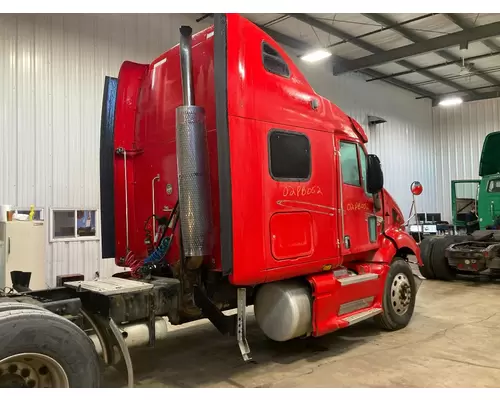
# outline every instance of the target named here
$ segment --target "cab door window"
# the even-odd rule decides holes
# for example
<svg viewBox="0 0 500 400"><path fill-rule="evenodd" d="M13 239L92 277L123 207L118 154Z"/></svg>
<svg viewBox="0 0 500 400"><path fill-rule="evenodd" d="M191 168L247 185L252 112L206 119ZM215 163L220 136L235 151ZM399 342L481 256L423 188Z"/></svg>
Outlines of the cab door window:
<svg viewBox="0 0 500 400"><path fill-rule="evenodd" d="M357 151L357 145L352 142L348 142L340 141L340 151L341 167L343 182L346 184L359 187L361 186L359 170L358 158Z"/></svg>
<svg viewBox="0 0 500 400"><path fill-rule="evenodd" d="M370 195L367 190L366 175L367 177L367 155L364 150L362 146L358 144L359 157L360 165L362 180L362 185L366 195L370 198Z"/></svg>

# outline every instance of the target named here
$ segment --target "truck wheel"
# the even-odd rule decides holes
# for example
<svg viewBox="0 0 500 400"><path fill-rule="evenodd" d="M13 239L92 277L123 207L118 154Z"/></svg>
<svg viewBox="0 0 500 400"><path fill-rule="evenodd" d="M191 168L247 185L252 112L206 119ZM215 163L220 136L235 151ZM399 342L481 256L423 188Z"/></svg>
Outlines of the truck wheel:
<svg viewBox="0 0 500 400"><path fill-rule="evenodd" d="M100 386L100 374L99 359L92 341L79 327L64 318L46 311L31 309L16 309L0 312L0 378L0 387L33 388L41 387L50 388L96 388Z"/></svg>
<svg viewBox="0 0 500 400"><path fill-rule="evenodd" d="M411 268L407 262L397 257L391 264L388 275L386 279L382 303L383 309L382 313L374 317L375 322L383 329L393 331L401 329L407 326L411 319L414 311L416 295L416 286L414 277Z"/></svg>
<svg viewBox="0 0 500 400"><path fill-rule="evenodd" d="M9 311L21 309L28 309L33 310L46 311L44 308L39 306L27 303L15 302L0 302L0 313L4 312L5 311Z"/></svg>
<svg viewBox="0 0 500 400"><path fill-rule="evenodd" d="M456 270L450 267L447 260L445 256L445 251L450 245L464 241L470 240L470 236L445 236L444 238L440 238L436 240L432 247L430 256L431 258L431 264L434 272L437 279L448 281L454 280L456 276Z"/></svg>
<svg viewBox="0 0 500 400"><path fill-rule="evenodd" d="M420 248L423 265L419 267L420 272L423 277L427 279L434 279L436 278L435 274L433 270L431 259L431 255L433 244L438 237L432 236L430 237L424 238L420 244Z"/></svg>

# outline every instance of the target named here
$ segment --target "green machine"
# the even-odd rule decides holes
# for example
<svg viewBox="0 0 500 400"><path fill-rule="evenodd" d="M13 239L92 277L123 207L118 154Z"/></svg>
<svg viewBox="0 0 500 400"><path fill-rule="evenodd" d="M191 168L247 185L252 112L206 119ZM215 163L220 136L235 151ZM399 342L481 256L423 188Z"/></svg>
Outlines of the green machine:
<svg viewBox="0 0 500 400"><path fill-rule="evenodd" d="M468 214L472 213L476 214L476 220L477 218L477 208L480 180L452 180L451 183L452 218L452 223L458 231L467 229Z"/></svg>
<svg viewBox="0 0 500 400"><path fill-rule="evenodd" d="M451 182L452 213L453 225L459 228L466 228L467 214L474 210L479 222L479 226L481 230L495 228L498 224L500 216L500 132L493 132L486 137L483 143L479 171L480 180L455 180Z"/></svg>
<svg viewBox="0 0 500 400"><path fill-rule="evenodd" d="M423 265L420 269L423 276L428 279L452 280L457 274L475 274L488 275L496 278L500 278L500 131L488 134L483 143L479 168L480 179L460 180L451 181L452 215L453 224L458 231L465 230L469 227L467 234L425 238L420 244ZM471 226L476 230L471 233Z"/></svg>

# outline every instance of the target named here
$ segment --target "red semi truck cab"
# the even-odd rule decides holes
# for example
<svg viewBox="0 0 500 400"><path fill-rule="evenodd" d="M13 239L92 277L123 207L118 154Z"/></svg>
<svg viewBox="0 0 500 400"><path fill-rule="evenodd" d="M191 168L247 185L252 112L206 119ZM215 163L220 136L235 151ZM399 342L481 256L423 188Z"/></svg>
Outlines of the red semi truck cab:
<svg viewBox="0 0 500 400"><path fill-rule="evenodd" d="M366 152L367 137L360 125L327 99L317 94L288 55L271 37L245 18L234 14L214 14L214 25L192 36L186 26L180 43L147 65L124 61L119 73L114 122L113 165L114 231L114 256L118 265L135 267L159 249L161 236L156 230L175 210L179 212L179 224L170 224L173 234L164 261L169 265L178 265L174 278L187 279L182 271L201 271L193 281L204 287L208 270L211 278L238 288L253 288L249 301L254 303L258 322L266 334L276 340L284 340L305 334L320 335L372 316L378 317L386 328L397 329L406 325L411 317L416 289L405 258L413 254L421 265L419 249L414 240L402 230L403 216L395 201L381 185L383 180L376 157ZM394 283L399 290L398 311L389 290ZM407 283L398 286L397 275Z"/></svg>

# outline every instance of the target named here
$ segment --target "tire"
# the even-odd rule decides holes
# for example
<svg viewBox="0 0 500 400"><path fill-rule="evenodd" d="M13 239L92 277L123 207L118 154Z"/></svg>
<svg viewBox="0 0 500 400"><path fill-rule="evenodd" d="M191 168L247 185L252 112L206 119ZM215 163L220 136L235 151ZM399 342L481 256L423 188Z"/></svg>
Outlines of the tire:
<svg viewBox="0 0 500 400"><path fill-rule="evenodd" d="M435 279L436 277L435 273L432 266L431 257L432 248L435 242L438 238L434 236L424 238L420 244L420 249L423 265L419 266L419 270L422 276L427 279Z"/></svg>
<svg viewBox="0 0 500 400"><path fill-rule="evenodd" d="M469 236L475 241L486 241L494 237L494 231L488 230L476 230Z"/></svg>
<svg viewBox="0 0 500 400"><path fill-rule="evenodd" d="M0 312L0 368L0 387L7 385L17 387L58 387L81 388L99 388L101 373L99 359L92 341L79 327L64 318L52 313L35 309L16 309ZM8 375L9 381L5 380Z"/></svg>
<svg viewBox="0 0 500 400"><path fill-rule="evenodd" d="M393 331L399 330L406 327L409 323L412 317L414 310L417 290L415 280L411 268L407 262L399 258L395 258L390 267L385 284L382 305L383 309L382 313L374 317L375 322L384 330ZM394 295L398 297L398 293L403 294L407 298L404 300L399 299L397 303L393 302ZM400 307L402 302L404 303L404 307Z"/></svg>
<svg viewBox="0 0 500 400"><path fill-rule="evenodd" d="M458 243L465 241L470 240L470 236L445 236L444 238L440 238L436 240L432 247L431 254L431 264L436 277L438 279L445 281L453 281L456 277L456 270L450 267L447 260L445 256L445 251L449 246L453 244Z"/></svg>
<svg viewBox="0 0 500 400"><path fill-rule="evenodd" d="M10 311L14 310L23 309L37 310L41 312L50 312L41 307L33 304L27 303L17 302L11 301L13 302L0 302L0 314L5 311Z"/></svg>

